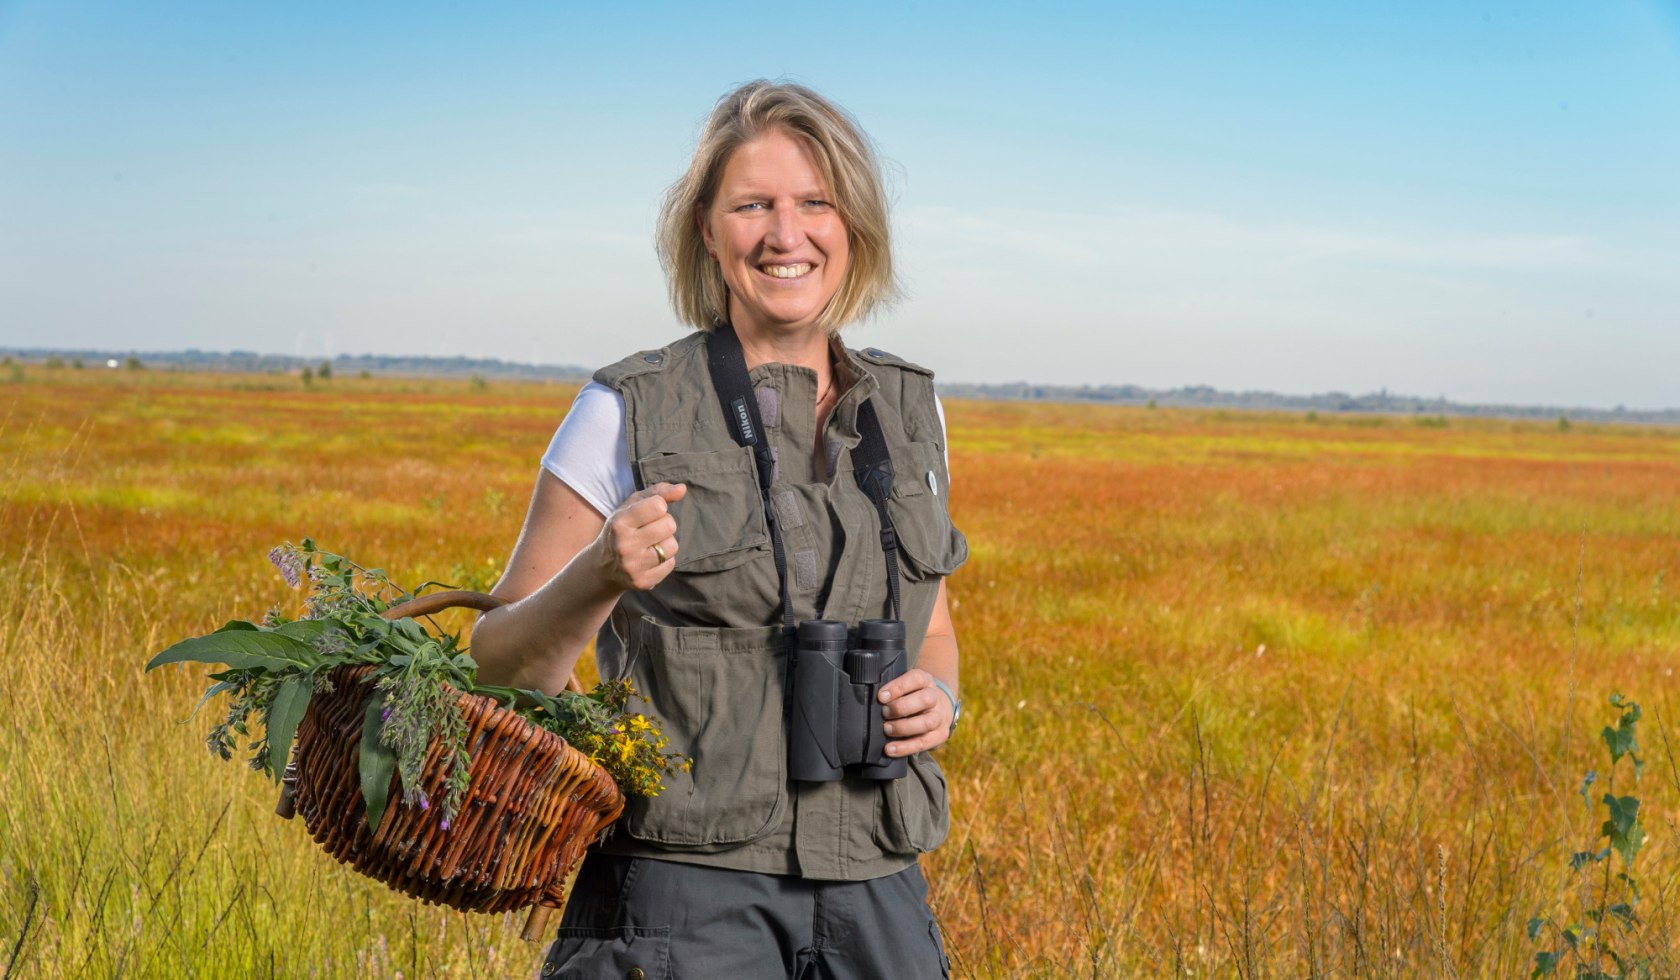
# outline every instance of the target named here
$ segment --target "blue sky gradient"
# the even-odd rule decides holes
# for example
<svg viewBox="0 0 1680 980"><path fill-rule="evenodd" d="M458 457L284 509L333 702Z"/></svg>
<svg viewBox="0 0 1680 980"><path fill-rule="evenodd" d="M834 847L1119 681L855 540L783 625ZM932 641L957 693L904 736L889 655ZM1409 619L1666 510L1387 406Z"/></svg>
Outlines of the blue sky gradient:
<svg viewBox="0 0 1680 980"><path fill-rule="evenodd" d="M331 4L92 3L0 0L0 345L244 349L313 355L406 351L596 365L676 336L650 239L659 193L681 171L709 104L732 85L761 75L805 81L849 107L892 160L897 243L910 298L850 336L934 365L947 380L1216 385L1292 392L1389 390L1464 400L1673 407L1680 396L1680 6L1671 1L1478 5L1451 3L849 4L776 16L764 5Z"/></svg>

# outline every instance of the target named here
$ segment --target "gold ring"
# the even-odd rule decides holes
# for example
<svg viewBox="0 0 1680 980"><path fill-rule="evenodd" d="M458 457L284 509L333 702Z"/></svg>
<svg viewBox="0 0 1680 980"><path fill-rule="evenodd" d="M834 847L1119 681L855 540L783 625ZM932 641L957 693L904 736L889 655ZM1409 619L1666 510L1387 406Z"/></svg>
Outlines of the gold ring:
<svg viewBox="0 0 1680 980"><path fill-rule="evenodd" d="M665 552L659 544L654 544L651 546L658 558L660 564L664 563L669 559Z"/></svg>

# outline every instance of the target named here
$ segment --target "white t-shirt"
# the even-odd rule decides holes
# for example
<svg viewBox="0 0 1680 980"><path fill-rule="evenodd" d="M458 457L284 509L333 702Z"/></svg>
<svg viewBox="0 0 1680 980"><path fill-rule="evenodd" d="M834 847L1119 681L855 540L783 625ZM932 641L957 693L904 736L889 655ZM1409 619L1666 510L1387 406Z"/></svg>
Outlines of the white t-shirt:
<svg viewBox="0 0 1680 980"><path fill-rule="evenodd" d="M613 388L591 381L580 390L571 409L562 421L542 459L543 467L574 490L603 516L609 516L635 489L625 426L625 409L623 396ZM935 405L944 442L945 420L942 405L935 395Z"/></svg>

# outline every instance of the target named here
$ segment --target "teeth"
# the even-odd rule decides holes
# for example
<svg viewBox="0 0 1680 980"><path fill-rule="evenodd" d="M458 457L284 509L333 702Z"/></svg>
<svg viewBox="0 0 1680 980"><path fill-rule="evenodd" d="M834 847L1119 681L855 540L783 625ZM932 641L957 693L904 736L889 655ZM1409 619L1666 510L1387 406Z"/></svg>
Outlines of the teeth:
<svg viewBox="0 0 1680 980"><path fill-rule="evenodd" d="M774 277L788 279L800 277L808 273L812 267L810 263L802 263L793 265L766 265L762 267L766 273Z"/></svg>

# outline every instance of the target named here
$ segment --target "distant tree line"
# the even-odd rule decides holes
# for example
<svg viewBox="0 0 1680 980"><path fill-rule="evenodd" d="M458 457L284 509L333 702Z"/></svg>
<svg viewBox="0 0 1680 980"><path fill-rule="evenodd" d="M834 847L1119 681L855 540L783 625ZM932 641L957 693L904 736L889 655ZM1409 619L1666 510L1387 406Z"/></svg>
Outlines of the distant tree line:
<svg viewBox="0 0 1680 980"><path fill-rule="evenodd" d="M1356 395L1337 391L1310 395L1292 395L1263 391L1225 391L1201 385L1158 390L1135 385L1067 386L1018 382L1001 384L939 384L939 390L945 398L1103 403L1146 406L1327 413L1363 413L1427 416L1470 416L1680 425L1680 409L1603 409L1565 406L1462 403L1380 391ZM304 373L306 383L329 380L335 375L377 375L468 378L478 387L488 380L545 380L577 382L589 379L592 370L574 365L536 365L497 359L400 355L343 355L327 360L243 351L216 352L194 349L166 352L140 352L35 348L0 348L9 365L11 358L51 366L120 364L132 370L142 366L250 373Z"/></svg>
<svg viewBox="0 0 1680 980"><path fill-rule="evenodd" d="M0 353L37 363L63 363L74 360L101 366L113 360L120 364L132 361L154 367L244 373L285 373L309 371L311 380L328 380L334 375L356 375L361 374L430 377L473 377L503 380L543 380L584 381L593 373L588 369L573 365L536 365L486 358L430 357L403 355L341 355L327 360L237 350L225 352L197 350L151 352L25 348L0 348Z"/></svg>
<svg viewBox="0 0 1680 980"><path fill-rule="evenodd" d="M1206 386L1153 389L1134 385L1062 386L1018 382L1005 384L939 384L939 391L943 397L1007 400L1032 400L1175 407L1330 413L1365 413L1426 416L1472 416L1668 424L1680 424L1680 408L1640 410L1620 406L1610 409L1544 405L1481 404L1453 402L1442 397L1426 398L1383 391L1357 395L1339 392L1305 395L1293 395L1264 391L1229 392Z"/></svg>

